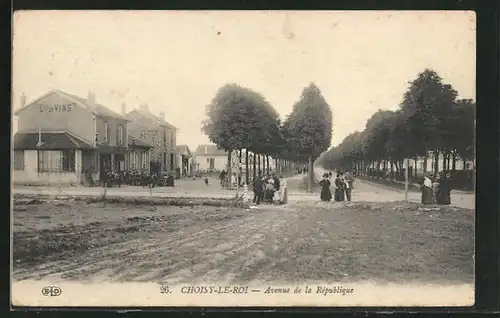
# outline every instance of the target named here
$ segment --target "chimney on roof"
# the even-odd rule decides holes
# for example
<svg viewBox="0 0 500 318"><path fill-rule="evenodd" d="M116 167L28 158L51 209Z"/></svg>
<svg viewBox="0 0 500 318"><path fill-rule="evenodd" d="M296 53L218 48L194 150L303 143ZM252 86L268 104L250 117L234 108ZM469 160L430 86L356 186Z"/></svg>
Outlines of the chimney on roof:
<svg viewBox="0 0 500 318"><path fill-rule="evenodd" d="M207 149L208 148L206 144L204 147L204 152L206 155L208 151L207 150Z"/></svg>
<svg viewBox="0 0 500 318"><path fill-rule="evenodd" d="M159 117L163 120L165 120L165 113L164 112L160 112L159 115Z"/></svg>
<svg viewBox="0 0 500 318"><path fill-rule="evenodd" d="M27 98L25 94L23 93L22 92L20 99L20 107L22 108L26 106L26 100Z"/></svg>
<svg viewBox="0 0 500 318"><path fill-rule="evenodd" d="M121 104L121 109L122 115L126 115L126 104L124 103Z"/></svg>
<svg viewBox="0 0 500 318"><path fill-rule="evenodd" d="M145 112L149 112L149 107L147 103L144 103L140 105L140 109Z"/></svg>
<svg viewBox="0 0 500 318"><path fill-rule="evenodd" d="M89 90L87 100L88 103L93 106L96 102L95 95L92 91Z"/></svg>

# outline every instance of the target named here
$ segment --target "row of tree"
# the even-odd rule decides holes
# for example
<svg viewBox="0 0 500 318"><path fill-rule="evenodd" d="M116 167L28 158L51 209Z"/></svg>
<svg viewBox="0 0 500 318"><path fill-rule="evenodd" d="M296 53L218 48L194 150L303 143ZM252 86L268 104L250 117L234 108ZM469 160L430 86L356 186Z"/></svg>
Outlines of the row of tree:
<svg viewBox="0 0 500 318"><path fill-rule="evenodd" d="M249 154L253 154L255 158L265 158L264 165L267 161L267 171L269 167L269 158L276 160L276 167L284 167L288 169L293 166L309 163L310 178L312 182L312 163L330 146L332 134L332 113L330 107L315 84L311 83L308 87L304 88L301 97L295 104L291 113L284 120L262 94L236 84L229 84L220 88L213 99L206 107L206 118L202 123L202 130L219 148L228 152L228 167L231 168L231 155L233 151L239 151L240 155L244 153L246 157L246 178L245 182L249 185ZM253 160L253 178L260 170L260 160Z"/></svg>
<svg viewBox="0 0 500 318"><path fill-rule="evenodd" d="M389 165L396 168L396 172L402 172L404 159L412 159L416 161L418 157L424 157L424 172L426 171L428 154L432 154L434 158L442 158L443 170L455 170L455 165L458 159L471 160L474 155L475 115L475 101L468 99L457 99L458 93L449 84L443 83L442 79L434 70L426 69L413 80L404 95L397 111L379 110L367 121L364 131L351 133L337 146L322 154L317 161L327 169L334 169L365 170L373 165L377 169L383 166L385 170ZM439 171L439 160L433 160L433 171Z"/></svg>

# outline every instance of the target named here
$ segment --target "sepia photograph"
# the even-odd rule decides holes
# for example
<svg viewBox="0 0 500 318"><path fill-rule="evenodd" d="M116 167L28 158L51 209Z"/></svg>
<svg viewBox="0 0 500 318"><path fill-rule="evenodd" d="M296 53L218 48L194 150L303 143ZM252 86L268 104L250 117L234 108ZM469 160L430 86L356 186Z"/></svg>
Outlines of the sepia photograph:
<svg viewBox="0 0 500 318"><path fill-rule="evenodd" d="M67 306L165 307L354 306L473 306L475 301L476 63L476 14L470 11L20 11L13 14L11 177L11 303L15 306L42 307Z"/></svg>

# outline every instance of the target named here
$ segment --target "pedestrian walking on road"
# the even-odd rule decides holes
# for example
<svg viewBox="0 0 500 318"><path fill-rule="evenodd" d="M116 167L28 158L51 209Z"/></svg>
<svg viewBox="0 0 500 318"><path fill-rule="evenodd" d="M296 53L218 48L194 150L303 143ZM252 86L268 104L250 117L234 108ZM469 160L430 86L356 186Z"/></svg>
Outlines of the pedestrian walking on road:
<svg viewBox="0 0 500 318"><path fill-rule="evenodd" d="M449 174L441 173L439 180L439 185L437 190L436 199L436 203L440 205L447 205L451 204L450 199L451 186L451 182Z"/></svg>
<svg viewBox="0 0 500 318"><path fill-rule="evenodd" d="M323 201L330 201L332 197L332 195L330 191L331 182L330 181L328 178L328 174L326 172L323 176L323 178L319 183L320 187L321 185L321 190L320 199Z"/></svg>
<svg viewBox="0 0 500 318"><path fill-rule="evenodd" d="M336 178L335 181L335 187L336 185L335 194L335 198L334 196L335 201L340 202L344 201L345 199L344 195L345 193L344 186L344 182L342 178L342 174L340 173L338 173Z"/></svg>
<svg viewBox="0 0 500 318"><path fill-rule="evenodd" d="M285 178L282 176L280 176L280 203L283 204L287 204L288 202L287 182Z"/></svg>
<svg viewBox="0 0 500 318"><path fill-rule="evenodd" d="M262 178L259 174L253 181L253 187L254 197L253 202L259 205L263 197L263 193L264 185L262 179Z"/></svg>
<svg viewBox="0 0 500 318"><path fill-rule="evenodd" d="M344 183L345 181L345 192L347 200L347 201L351 201L351 195L353 187L354 179L351 173L349 172L347 172L345 178Z"/></svg>
<svg viewBox="0 0 500 318"><path fill-rule="evenodd" d="M421 191L422 195L421 202L423 204L432 204L433 202L432 186L432 182L429 175L426 175L421 185Z"/></svg>
<svg viewBox="0 0 500 318"><path fill-rule="evenodd" d="M442 201L440 195L441 197L440 186L440 175L438 174L433 178L432 179L432 200L433 204L438 204L438 200L440 202Z"/></svg>

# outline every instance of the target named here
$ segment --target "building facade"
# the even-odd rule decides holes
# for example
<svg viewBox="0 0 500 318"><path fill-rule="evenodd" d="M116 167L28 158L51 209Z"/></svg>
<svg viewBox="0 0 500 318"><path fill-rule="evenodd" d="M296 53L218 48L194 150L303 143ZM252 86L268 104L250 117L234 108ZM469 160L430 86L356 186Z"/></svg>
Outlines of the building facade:
<svg viewBox="0 0 500 318"><path fill-rule="evenodd" d="M155 164L159 172L166 172L175 173L178 166L176 151L176 140L177 128L169 123L165 121L165 114L161 112L159 117L151 113L147 104L142 104L139 109L135 109L125 114L125 108L122 104L122 112L129 121L128 130L130 135L145 143L153 146L150 152L150 156L151 164Z"/></svg>
<svg viewBox="0 0 500 318"><path fill-rule="evenodd" d="M85 176L90 172L94 180L100 180L105 171L117 172L126 169L129 165L129 147L128 120L123 116L96 102L94 93L89 92L87 99L58 90L54 90L28 104L23 103L22 107L14 113L18 120L18 131L14 136L13 150L14 182L21 183L45 184L60 183L85 183ZM139 150L147 153L149 149L143 147Z"/></svg>
<svg viewBox="0 0 500 318"><path fill-rule="evenodd" d="M199 145L196 150L195 154L196 168L197 172L204 172L221 171L227 169L227 152L222 150L218 149L216 145L206 144L208 145Z"/></svg>
<svg viewBox="0 0 500 318"><path fill-rule="evenodd" d="M187 145L180 145L176 146L176 151L177 161L179 165L181 174L183 177L191 175L193 172L193 157L191 151Z"/></svg>

